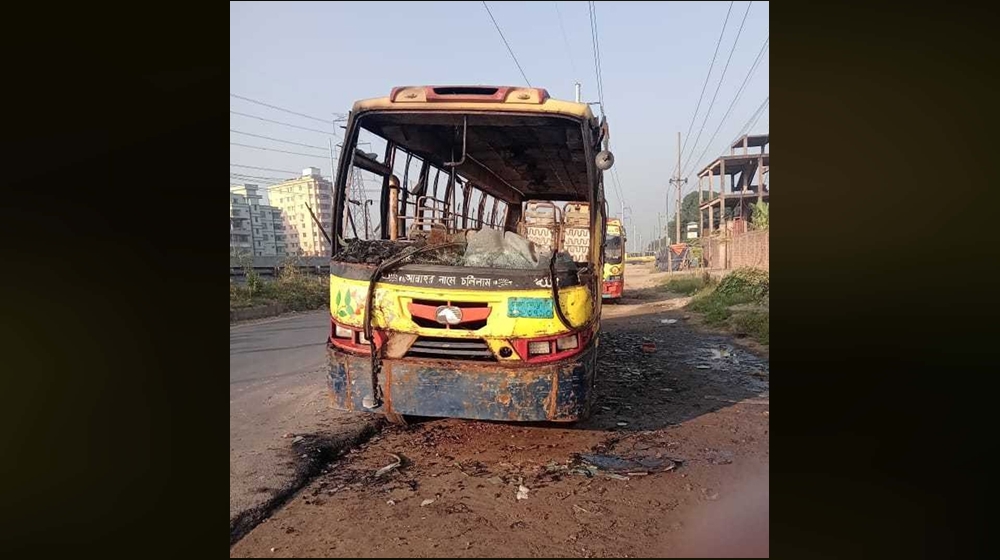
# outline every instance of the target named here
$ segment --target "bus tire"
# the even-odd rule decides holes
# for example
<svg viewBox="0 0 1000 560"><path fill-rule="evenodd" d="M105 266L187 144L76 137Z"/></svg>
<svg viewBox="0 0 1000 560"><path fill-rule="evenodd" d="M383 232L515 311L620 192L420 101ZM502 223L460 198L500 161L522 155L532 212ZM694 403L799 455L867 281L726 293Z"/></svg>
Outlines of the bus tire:
<svg viewBox="0 0 1000 560"><path fill-rule="evenodd" d="M394 425L405 426L410 424L410 423L407 417L401 414L393 412L385 412L384 415L386 419L389 423Z"/></svg>

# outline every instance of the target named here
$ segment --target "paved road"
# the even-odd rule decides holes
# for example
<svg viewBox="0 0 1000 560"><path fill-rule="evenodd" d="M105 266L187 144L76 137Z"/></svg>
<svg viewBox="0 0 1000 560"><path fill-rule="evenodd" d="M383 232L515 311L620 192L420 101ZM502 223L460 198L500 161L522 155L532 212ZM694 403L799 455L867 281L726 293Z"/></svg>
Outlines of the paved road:
<svg viewBox="0 0 1000 560"><path fill-rule="evenodd" d="M242 392L284 377L320 369L324 360L324 343L329 331L329 314L324 310L314 312L230 327L230 395L232 400Z"/></svg>
<svg viewBox="0 0 1000 560"><path fill-rule="evenodd" d="M325 341L329 330L329 314L324 310L230 327L230 523L244 512L263 505L280 493L296 483L296 463L301 463L297 454L292 453L293 438L284 438L285 434L323 437L348 437L361 431L370 421L370 417L344 414L330 409L324 386Z"/></svg>

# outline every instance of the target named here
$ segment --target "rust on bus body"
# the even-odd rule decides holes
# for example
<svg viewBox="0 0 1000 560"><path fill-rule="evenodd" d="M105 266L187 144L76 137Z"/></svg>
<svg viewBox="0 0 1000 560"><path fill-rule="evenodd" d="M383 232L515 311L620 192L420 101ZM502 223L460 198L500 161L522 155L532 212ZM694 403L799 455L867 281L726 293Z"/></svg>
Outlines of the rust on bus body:
<svg viewBox="0 0 1000 560"><path fill-rule="evenodd" d="M462 360L384 359L378 382L384 397L383 405L376 409L364 409L362 400L371 394L371 356L356 355L328 348L330 365L327 380L334 408L348 411L391 412L396 414L519 422L542 421L566 422L585 418L596 350L593 344L572 360L546 365L517 365L493 362L483 363Z"/></svg>

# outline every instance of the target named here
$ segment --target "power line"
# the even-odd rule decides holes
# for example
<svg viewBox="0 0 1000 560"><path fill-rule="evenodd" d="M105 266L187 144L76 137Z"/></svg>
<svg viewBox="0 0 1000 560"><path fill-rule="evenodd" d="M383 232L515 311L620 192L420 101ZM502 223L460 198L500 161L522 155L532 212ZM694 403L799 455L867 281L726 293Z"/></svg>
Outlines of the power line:
<svg viewBox="0 0 1000 560"><path fill-rule="evenodd" d="M744 80L733 101L723 118L723 121L729 114L745 90L745 87L759 65L763 55L766 50L769 41L769 37L765 42L754 63ZM752 117L756 116L769 99L769 95ZM744 125L737 137L741 136L747 129L747 125Z"/></svg>
<svg viewBox="0 0 1000 560"><path fill-rule="evenodd" d="M691 131L702 102L705 91L718 54L731 11L735 1L731 1L727 13L713 56L708 73L707 74L693 115L687 131L684 137L684 141L680 150L683 152L687 142L690 138ZM675 168L674 173L681 171Z"/></svg>
<svg viewBox="0 0 1000 560"><path fill-rule="evenodd" d="M250 166L231 163L229 165L232 167L236 167L276 172L285 173L296 175L300 175L300 171L294 171L275 169L271 168Z"/></svg>
<svg viewBox="0 0 1000 560"><path fill-rule="evenodd" d="M602 115L606 114L605 109L603 91L603 79L600 55L599 36L597 26L597 19L595 3L592 0L588 5L590 17L593 53L595 66L595 76L597 84L599 104L601 109Z"/></svg>
<svg viewBox="0 0 1000 560"><path fill-rule="evenodd" d="M612 168L611 173L615 187L616 187L618 196L622 206L624 208L625 204L625 199L624 192L620 184L620 181L617 172L617 168ZM624 213L624 209L622 210Z"/></svg>
<svg viewBox="0 0 1000 560"><path fill-rule="evenodd" d="M769 102L769 98L765 98L764 107L758 111L758 115L754 119L752 123L743 130L739 136L750 132L759 120L766 110L766 106ZM739 138L733 140L733 144Z"/></svg>
<svg viewBox="0 0 1000 560"><path fill-rule="evenodd" d="M695 141L687 158L681 166L682 170L686 168L697 146L712 109L716 100L730 63L746 21L751 6L753 2L749 2L730 52L715 91L700 128Z"/></svg>
<svg viewBox="0 0 1000 560"><path fill-rule="evenodd" d="M768 95L747 121L740 130L740 131L733 139L730 143L730 145L734 144L737 140L749 131L756 123L762 115L769 102L769 97Z"/></svg>
<svg viewBox="0 0 1000 560"><path fill-rule="evenodd" d="M531 85L509 44L505 38L500 27L491 12L485 0L482 3L488 13L509 53L528 86L531 87Z"/></svg>
<svg viewBox="0 0 1000 560"><path fill-rule="evenodd" d="M557 1L552 2L555 5L558 21L568 56L570 60L573 71L574 77L578 77L579 74L575 66L574 58L572 52L565 29Z"/></svg>
<svg viewBox="0 0 1000 560"><path fill-rule="evenodd" d="M273 120L257 116L230 110L230 113L241 116L255 119L294 128L318 133L337 137L332 132L304 127L280 121Z"/></svg>
<svg viewBox="0 0 1000 560"><path fill-rule="evenodd" d="M296 152L264 147L249 145L240 143L230 142L230 145L247 148L280 153L303 156L314 158L325 158L325 155L312 154Z"/></svg>
<svg viewBox="0 0 1000 560"><path fill-rule="evenodd" d="M239 99L253 103L273 109L306 118L329 124L334 121L331 119L324 119L294 111L246 97L231 93L231 97Z"/></svg>
<svg viewBox="0 0 1000 560"><path fill-rule="evenodd" d="M712 136L706 144L705 149L695 161L700 161L711 146L713 141L716 137L744 91L747 84L755 72L759 65L767 48L769 41L769 36L765 40L753 64L744 79L733 100L730 104L725 114L724 114ZM687 163L685 163L683 169L687 169Z"/></svg>
<svg viewBox="0 0 1000 560"><path fill-rule="evenodd" d="M290 141L275 138L267 136L259 135L236 130L234 129L230 129L231 132L248 136L264 139L300 146L328 151L330 149L327 147L323 147L306 144Z"/></svg>
<svg viewBox="0 0 1000 560"><path fill-rule="evenodd" d="M270 181L278 183L294 179L262 176L250 175L230 172L230 176L234 177L238 177L252 179L256 179L264 181Z"/></svg>

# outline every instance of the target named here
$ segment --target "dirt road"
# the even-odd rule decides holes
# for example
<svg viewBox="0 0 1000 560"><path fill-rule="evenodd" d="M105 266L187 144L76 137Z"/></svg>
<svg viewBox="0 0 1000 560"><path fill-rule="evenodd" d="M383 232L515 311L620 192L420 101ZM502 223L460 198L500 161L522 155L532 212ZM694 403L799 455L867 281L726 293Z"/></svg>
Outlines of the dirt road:
<svg viewBox="0 0 1000 560"><path fill-rule="evenodd" d="M232 557L380 557L515 557L758 556L767 554L769 435L768 363L723 336L699 331L686 319L679 300L650 287L661 277L647 267L629 266L625 297L620 305L604 307L595 409L592 419L573 426L531 426L455 420L432 420L403 428L389 428L327 469L280 509L231 548ZM374 473L397 456L401 466L377 478ZM642 342L655 342L655 353L643 353Z"/></svg>

